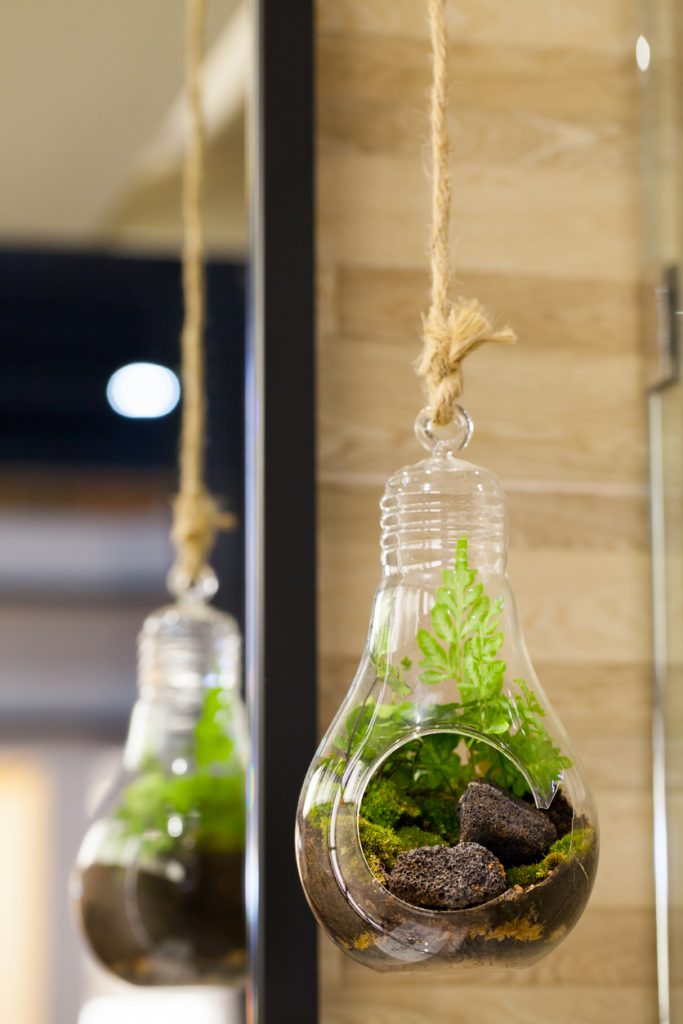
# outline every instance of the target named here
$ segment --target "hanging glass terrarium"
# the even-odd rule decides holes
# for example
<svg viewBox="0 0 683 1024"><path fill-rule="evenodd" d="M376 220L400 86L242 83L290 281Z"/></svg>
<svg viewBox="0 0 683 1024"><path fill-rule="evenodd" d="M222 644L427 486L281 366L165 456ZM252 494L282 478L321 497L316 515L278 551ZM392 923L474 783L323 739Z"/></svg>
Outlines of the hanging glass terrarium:
<svg viewBox="0 0 683 1024"><path fill-rule="evenodd" d="M495 330L477 300L450 301L449 228L451 196L448 133L445 0L428 0L433 54L431 304L424 322L424 346L417 370L425 382L429 405L418 417L415 430L429 457L390 476L381 504L382 579L375 598L367 644L356 676L315 757L303 786L297 815L296 848L301 880L313 912L332 939L353 958L380 971L484 965L528 965L552 950L576 923L589 898L598 862L597 815L577 758L536 677L523 640L506 571L507 543L506 498L495 475L458 457L472 435L472 421L457 402L462 390L461 360L484 343L514 343L511 329Z"/></svg>
<svg viewBox="0 0 683 1024"><path fill-rule="evenodd" d="M234 619L208 604L219 586L208 561L217 529L231 525L232 518L221 513L203 481L205 442L203 235L201 212L203 145L201 78L205 10L203 0L187 0L187 92L190 102L190 140L186 151L183 196L185 243L183 254L184 321L182 335L182 417L179 463L179 491L174 504L173 538L177 557L168 579L175 601L146 618L139 637L139 699L134 707L120 776L111 787L82 843L73 877L75 908L87 945L101 964L120 978L142 985L242 984L247 969L244 883L247 741L246 714L240 694L241 669L240 634Z"/></svg>
<svg viewBox="0 0 683 1024"><path fill-rule="evenodd" d="M463 412L450 439L438 440L425 413L418 420L417 432L430 457L391 476L381 503L383 577L375 598L367 645L350 691L320 746L303 787L297 819L297 853L301 879L313 912L332 939L354 958L381 971L457 965L529 965L562 941L580 916L589 897L597 867L598 841L596 812L577 758L535 675L521 633L506 572L507 526L506 500L496 476L456 457L472 428Z"/></svg>
<svg viewBox="0 0 683 1024"><path fill-rule="evenodd" d="M77 914L90 949L104 966L124 980L142 984L240 983L246 972L246 942L243 887L247 737L245 714L240 695L240 635L234 619L208 605L201 593L191 592L146 618L139 637L139 698L133 712L120 775L107 794L80 848L74 880Z"/></svg>

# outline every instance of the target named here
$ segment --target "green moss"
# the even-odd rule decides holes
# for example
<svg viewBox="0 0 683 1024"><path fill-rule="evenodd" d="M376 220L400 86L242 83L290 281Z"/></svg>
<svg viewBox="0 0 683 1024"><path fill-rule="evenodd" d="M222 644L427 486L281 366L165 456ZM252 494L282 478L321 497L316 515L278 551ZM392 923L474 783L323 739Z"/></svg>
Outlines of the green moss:
<svg viewBox="0 0 683 1024"><path fill-rule="evenodd" d="M367 821L364 817L359 817L359 832L362 848L371 871L380 881L385 881L386 873L392 869L399 853L425 846L448 845L441 837L423 830L416 826L406 826L396 830Z"/></svg>
<svg viewBox="0 0 683 1024"><path fill-rule="evenodd" d="M569 858L566 854L559 851L551 851L546 856L542 862L543 868L543 872L542 877L546 877L556 867Z"/></svg>
<svg viewBox="0 0 683 1024"><path fill-rule="evenodd" d="M398 829L396 833L398 839L401 845L401 852L427 846L445 846L449 845L442 837L434 833L426 831L416 826L407 826Z"/></svg>
<svg viewBox="0 0 683 1024"><path fill-rule="evenodd" d="M443 838L448 845L455 845L459 838L459 826L457 809L458 804L456 799L445 795L426 795L416 795L414 798L420 809L420 817L425 828Z"/></svg>
<svg viewBox="0 0 683 1024"><path fill-rule="evenodd" d="M414 818L419 817L420 809L413 799L400 791L391 779L383 778L372 779L367 788L361 806L361 816L371 823L386 828L394 828L403 817Z"/></svg>
<svg viewBox="0 0 683 1024"><path fill-rule="evenodd" d="M387 874L378 855L374 853L370 853L365 855L371 871L377 880L384 884L386 881Z"/></svg>
<svg viewBox="0 0 683 1024"><path fill-rule="evenodd" d="M566 856L581 856L589 849L593 842L594 838L594 830L590 828L585 828L581 829L576 829L568 833L552 845L550 849L550 853L560 853Z"/></svg>
<svg viewBox="0 0 683 1024"><path fill-rule="evenodd" d="M525 888L535 883L539 880L539 871L541 864L514 866L506 870L506 878L509 889L518 886Z"/></svg>
<svg viewBox="0 0 683 1024"><path fill-rule="evenodd" d="M330 825L332 806L331 802L318 804L313 806L309 812L307 818L308 822L314 827L322 830L327 835Z"/></svg>
<svg viewBox="0 0 683 1024"><path fill-rule="evenodd" d="M388 870L392 868L398 855L401 851L401 842L393 829L384 827L368 821L360 816L359 821L359 835L364 854L374 873L373 864L379 861L382 866Z"/></svg>
<svg viewBox="0 0 683 1024"><path fill-rule="evenodd" d="M565 861L584 854L588 851L594 840L594 830L589 828L574 830L555 842L551 847L549 852L543 860L536 864L519 866L510 868L506 873L507 882L509 887L520 886L525 888L548 877L552 870Z"/></svg>

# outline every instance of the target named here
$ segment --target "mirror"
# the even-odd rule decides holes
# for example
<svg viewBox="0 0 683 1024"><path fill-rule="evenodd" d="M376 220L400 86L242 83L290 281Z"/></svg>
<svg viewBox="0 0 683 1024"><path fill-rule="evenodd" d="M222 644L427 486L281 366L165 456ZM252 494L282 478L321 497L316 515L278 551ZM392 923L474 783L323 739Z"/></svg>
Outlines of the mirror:
<svg viewBox="0 0 683 1024"><path fill-rule="evenodd" d="M179 0L95 5L79 0L47 5L31 0L9 0L0 11L0 59L2 63L3 187L0 191L0 574L0 857L4 911L0 923L0 985L6 1019L23 1024L107 1024L111 1021L217 1024L240 1020L239 1000L216 990L169 993L140 991L111 981L82 950L68 910L67 878L88 817L118 760L134 695L136 635L145 615L166 600L164 581L172 556L168 538L178 427L178 336L182 313L180 281L180 170L186 130L182 107L184 4ZM205 197L208 320L209 486L243 522L245 275L248 256L245 198L245 105L251 58L251 14L244 0L212 0L207 6L205 109L208 140ZM244 622L244 534L242 526L219 539L214 564L222 585L216 602ZM155 364L153 377L139 364Z"/></svg>

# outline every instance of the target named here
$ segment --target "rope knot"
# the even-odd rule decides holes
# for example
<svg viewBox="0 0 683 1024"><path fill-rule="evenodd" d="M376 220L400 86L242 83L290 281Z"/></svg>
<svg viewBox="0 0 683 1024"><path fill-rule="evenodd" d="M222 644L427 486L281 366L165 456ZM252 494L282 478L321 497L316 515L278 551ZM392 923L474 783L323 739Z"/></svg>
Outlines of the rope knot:
<svg viewBox="0 0 683 1024"><path fill-rule="evenodd" d="M202 569L206 566L208 556L213 546L217 530L232 529L236 521L234 516L221 510L217 502L204 486L200 486L192 491L176 494L173 505L173 524L171 535L176 551L176 566L182 570L192 582L197 580Z"/></svg>
<svg viewBox="0 0 683 1024"><path fill-rule="evenodd" d="M432 307L423 322L424 347L416 367L417 372L426 382L432 419L436 426L443 426L451 422L454 412L454 407L463 389L461 362L471 352L486 343L512 344L516 341L515 332L507 326L501 330L494 330L490 317L478 300L459 298L457 302L444 309Z"/></svg>
<svg viewBox="0 0 683 1024"><path fill-rule="evenodd" d="M513 343L517 338L510 327L495 331L489 316L477 300L458 299L456 303L450 302L449 293L452 276L449 257L449 232L451 205L450 148L448 125L448 41L445 16L446 0L429 0L429 15L433 65L431 101L432 222L430 247L431 263L431 306L423 324L424 351L416 363L416 371L425 381L432 422L443 427L453 420L455 406L463 388L461 362L471 352L486 342Z"/></svg>
<svg viewBox="0 0 683 1024"><path fill-rule="evenodd" d="M198 582L202 571L208 567L208 558L218 530L231 528L237 520L221 510L203 482L206 422L204 331L205 311L204 267L204 239L201 203L204 169L204 128L202 112L202 84L201 77L206 1L202 0L186 0L186 88L189 110L189 138L183 168L182 208L184 231L182 274L184 305L184 320L181 335L183 403L179 455L179 491L174 500L171 536L176 552L175 564L169 577L177 570L184 578L181 590Z"/></svg>

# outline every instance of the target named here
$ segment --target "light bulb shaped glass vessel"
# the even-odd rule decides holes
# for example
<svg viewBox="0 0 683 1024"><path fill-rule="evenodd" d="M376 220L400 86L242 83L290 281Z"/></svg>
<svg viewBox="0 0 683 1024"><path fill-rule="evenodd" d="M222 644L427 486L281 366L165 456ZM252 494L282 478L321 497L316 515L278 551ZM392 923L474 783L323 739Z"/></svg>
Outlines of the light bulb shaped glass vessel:
<svg viewBox="0 0 683 1024"><path fill-rule="evenodd" d="M104 799L82 843L72 878L72 892L83 935L95 958L115 975L139 985L242 984L247 969L243 879L245 836L245 777L248 737L245 712L240 695L240 635L234 619L208 605L199 594L189 594L148 616L139 635L139 698L133 710L121 772Z"/></svg>
<svg viewBox="0 0 683 1024"><path fill-rule="evenodd" d="M353 958L380 971L486 965L528 965L546 954L566 936L587 905L597 865L598 843L596 811L578 759L534 672L521 631L506 570L507 534L506 498L496 476L457 457L472 431L469 419L462 409L450 436L437 438L424 411L415 428L430 457L390 477L381 504L383 574L374 602L367 645L351 688L318 749L303 786L297 817L296 849L302 884L315 916L333 940Z"/></svg>

